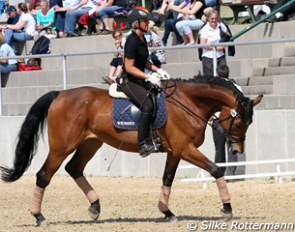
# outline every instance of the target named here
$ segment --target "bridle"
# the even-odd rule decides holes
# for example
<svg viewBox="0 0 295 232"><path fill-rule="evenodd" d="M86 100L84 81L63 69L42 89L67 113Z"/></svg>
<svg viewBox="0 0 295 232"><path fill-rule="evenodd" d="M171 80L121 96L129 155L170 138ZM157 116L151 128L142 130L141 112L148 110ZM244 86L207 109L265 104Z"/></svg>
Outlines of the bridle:
<svg viewBox="0 0 295 232"><path fill-rule="evenodd" d="M238 100L236 100L236 103L235 108L230 110L230 115L227 117L221 120L219 120L220 123L231 119L229 127L227 130L224 129L223 133L227 140L231 143L237 143L245 141L246 137L247 136L238 136L234 135L231 133L234 121L236 117L242 118L238 109ZM160 89L165 93L165 98L170 98L172 99L185 110L191 114L195 116L205 123L205 124L210 126L213 127L212 125L208 123L208 121L204 119L181 102L175 98L173 96L176 91L177 87L176 83L175 82L171 85L168 86L168 81L167 81L165 86ZM167 93L166 90L172 88L174 88L173 89L171 93ZM213 116L217 118L215 115Z"/></svg>
<svg viewBox="0 0 295 232"><path fill-rule="evenodd" d="M237 143L245 141L246 137L247 136L243 136L239 137L235 135L234 136L231 132L233 125L233 123L236 117L242 118L241 117L239 111L236 109L231 109L230 112L230 116L224 119L218 121L220 122L220 123L227 120L231 120L230 123L229 128L223 132L227 140L231 143Z"/></svg>

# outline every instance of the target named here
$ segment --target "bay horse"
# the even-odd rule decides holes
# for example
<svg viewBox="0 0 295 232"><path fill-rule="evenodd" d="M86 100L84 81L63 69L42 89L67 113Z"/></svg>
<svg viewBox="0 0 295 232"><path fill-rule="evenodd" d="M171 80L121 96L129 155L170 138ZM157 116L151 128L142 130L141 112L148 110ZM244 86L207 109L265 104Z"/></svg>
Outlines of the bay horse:
<svg viewBox="0 0 295 232"><path fill-rule="evenodd" d="M41 97L33 104L25 118L20 130L15 151L14 168L0 167L2 180L6 182L13 182L20 178L28 168L36 152L39 135L41 134L47 118L49 149L49 154L43 165L36 175L37 179L29 212L36 218L37 226L46 225L46 221L41 211L41 206L44 193L53 176L67 157L74 152L73 158L66 164L65 169L84 193L90 203L89 212L91 217L96 220L100 213L100 204L98 195L83 175L84 168L102 145L106 143L115 148L131 152L138 152L137 143L137 131L133 131L116 129L112 123L112 99L109 95L107 90L93 87L82 87L78 88L60 91L51 91ZM222 203L221 211L225 220L233 217L228 189L221 169L197 149L203 143L205 130L209 119L215 112L220 111L219 121L225 131L226 136L235 152L243 152L246 131L253 119L253 107L261 101L263 96L261 95L252 100L246 97L228 80L221 78L205 77L200 76L187 80L178 79L162 81L165 87L166 97L167 119L164 125L157 130L162 141L163 149L167 154L158 207L163 214L166 221L176 221L176 216L170 211L168 206L171 188L179 162L183 159L209 172L216 180L217 186Z"/></svg>

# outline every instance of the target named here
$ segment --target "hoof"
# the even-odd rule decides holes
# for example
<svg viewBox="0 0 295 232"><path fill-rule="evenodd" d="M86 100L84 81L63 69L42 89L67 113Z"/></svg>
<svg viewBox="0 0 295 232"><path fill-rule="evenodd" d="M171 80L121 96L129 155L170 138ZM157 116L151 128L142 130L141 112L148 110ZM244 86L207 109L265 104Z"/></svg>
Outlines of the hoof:
<svg viewBox="0 0 295 232"><path fill-rule="evenodd" d="M45 217L40 213L33 216L36 218L36 227L47 227L47 223Z"/></svg>
<svg viewBox="0 0 295 232"><path fill-rule="evenodd" d="M169 210L162 212L165 216L163 220L163 222L176 222L178 221L175 215Z"/></svg>
<svg viewBox="0 0 295 232"><path fill-rule="evenodd" d="M221 214L225 221L228 221L232 219L233 217L233 215L232 211L228 211L223 208L220 209L221 213Z"/></svg>
<svg viewBox="0 0 295 232"><path fill-rule="evenodd" d="M95 201L97 202L92 203L90 207L88 208L88 212L90 216L93 220L97 220L99 218L100 214L100 205L99 201Z"/></svg>
<svg viewBox="0 0 295 232"><path fill-rule="evenodd" d="M173 215L173 216L168 217L164 217L163 222L169 222L169 223L173 222L177 222L178 221L177 217Z"/></svg>

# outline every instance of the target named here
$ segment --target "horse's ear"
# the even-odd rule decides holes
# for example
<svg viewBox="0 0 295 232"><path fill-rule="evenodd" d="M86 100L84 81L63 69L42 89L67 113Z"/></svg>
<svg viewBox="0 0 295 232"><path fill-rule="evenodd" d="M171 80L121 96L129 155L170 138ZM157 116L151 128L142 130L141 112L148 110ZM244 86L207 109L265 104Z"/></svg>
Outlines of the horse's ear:
<svg viewBox="0 0 295 232"><path fill-rule="evenodd" d="M260 95L258 96L254 99L252 101L253 107L260 103L263 97L263 95Z"/></svg>

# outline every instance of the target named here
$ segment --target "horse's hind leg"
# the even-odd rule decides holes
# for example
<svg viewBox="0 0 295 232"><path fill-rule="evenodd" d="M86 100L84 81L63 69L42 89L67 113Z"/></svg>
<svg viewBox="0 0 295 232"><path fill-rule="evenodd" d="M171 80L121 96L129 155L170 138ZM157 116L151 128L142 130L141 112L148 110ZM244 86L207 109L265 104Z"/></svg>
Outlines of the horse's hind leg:
<svg viewBox="0 0 295 232"><path fill-rule="evenodd" d="M100 204L98 195L86 179L83 173L86 165L89 161L95 154L98 149L102 146L102 142L101 142L94 138L88 138L78 147L73 157L68 163L65 168L66 170L75 181L76 183L84 193L91 205L89 208L89 213L91 217L95 220L99 217L100 211Z"/></svg>
<svg viewBox="0 0 295 232"><path fill-rule="evenodd" d="M46 223L45 218L41 212L41 209L42 201L45 191L45 189L49 184L54 174L58 169L66 157L66 155L61 154L50 151L47 159L38 173L36 174L37 178L36 184L35 188L33 192L33 198L31 203L30 212L36 219L36 225L39 226L46 226Z"/></svg>
<svg viewBox="0 0 295 232"><path fill-rule="evenodd" d="M180 161L180 158L172 156L172 154L168 152L165 167L164 174L163 174L161 190L160 197L158 204L159 209L165 216L164 220L167 221L175 221L177 220L174 214L170 211L168 207L169 199L171 191L171 187L174 179L177 168Z"/></svg>

